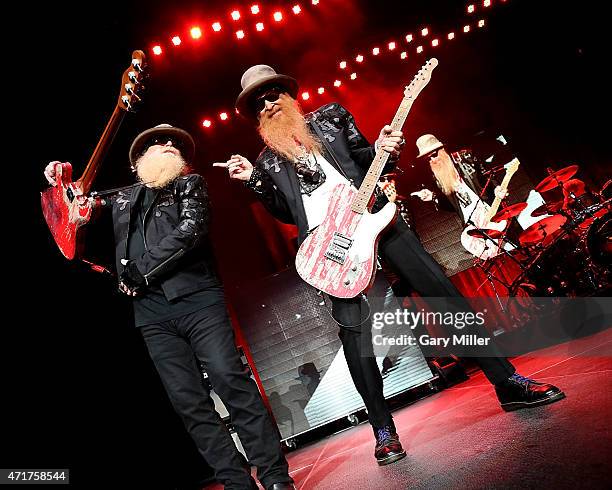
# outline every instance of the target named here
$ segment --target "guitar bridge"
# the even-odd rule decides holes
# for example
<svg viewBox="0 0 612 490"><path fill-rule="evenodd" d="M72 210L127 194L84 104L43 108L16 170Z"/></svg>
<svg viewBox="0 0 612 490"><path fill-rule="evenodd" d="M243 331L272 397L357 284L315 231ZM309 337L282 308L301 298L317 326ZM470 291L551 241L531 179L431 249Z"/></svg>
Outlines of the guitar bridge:
<svg viewBox="0 0 612 490"><path fill-rule="evenodd" d="M325 257L338 263L342 266L346 260L348 251L353 243L353 240L335 231L333 237L324 255Z"/></svg>

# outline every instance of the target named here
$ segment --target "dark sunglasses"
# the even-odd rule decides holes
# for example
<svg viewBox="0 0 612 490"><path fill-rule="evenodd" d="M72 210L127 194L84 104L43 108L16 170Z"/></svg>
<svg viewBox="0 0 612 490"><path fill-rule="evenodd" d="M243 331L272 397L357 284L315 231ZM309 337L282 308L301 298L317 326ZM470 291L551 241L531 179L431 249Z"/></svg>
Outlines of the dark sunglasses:
<svg viewBox="0 0 612 490"><path fill-rule="evenodd" d="M424 157L427 161L428 160L431 158L436 158L438 155L440 149L438 149L431 152Z"/></svg>
<svg viewBox="0 0 612 490"><path fill-rule="evenodd" d="M177 148L178 150L182 152L184 147L183 142L179 139L175 137L166 135L167 136L158 136L154 137L147 141L143 148L143 153L147 151L150 147L156 145L165 146L169 140L171 142L173 147Z"/></svg>
<svg viewBox="0 0 612 490"><path fill-rule="evenodd" d="M254 98L253 105L254 111L259 114L265 107L265 102L275 102L279 100L281 94L286 93L286 90L279 87L273 87L266 90L259 95Z"/></svg>

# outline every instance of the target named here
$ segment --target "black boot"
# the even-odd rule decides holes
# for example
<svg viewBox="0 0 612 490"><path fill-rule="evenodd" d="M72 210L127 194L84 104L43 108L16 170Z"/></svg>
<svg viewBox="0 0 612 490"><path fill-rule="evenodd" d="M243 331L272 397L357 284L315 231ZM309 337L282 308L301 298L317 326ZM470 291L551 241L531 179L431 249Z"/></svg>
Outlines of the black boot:
<svg viewBox="0 0 612 490"><path fill-rule="evenodd" d="M376 438L375 457L379 465L386 465L399 460L405 457L406 453L401 444L395 429L393 426L388 425L381 428L373 428Z"/></svg>
<svg viewBox="0 0 612 490"><path fill-rule="evenodd" d="M553 385L544 383L540 383L515 373L505 381L495 385L495 389L502 408L506 411L513 411L519 409L533 407L551 403L565 398L565 394L560 389Z"/></svg>

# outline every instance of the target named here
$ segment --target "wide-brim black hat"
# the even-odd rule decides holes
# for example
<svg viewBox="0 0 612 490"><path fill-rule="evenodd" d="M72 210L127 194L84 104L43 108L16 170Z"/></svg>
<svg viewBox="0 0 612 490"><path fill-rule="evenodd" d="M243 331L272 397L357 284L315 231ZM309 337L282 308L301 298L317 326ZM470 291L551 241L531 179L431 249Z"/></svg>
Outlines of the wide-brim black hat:
<svg viewBox="0 0 612 490"><path fill-rule="evenodd" d="M195 144L193 139L188 132L180 128L174 127L169 124L160 124L152 128L146 130L139 134L134 140L130 148L129 153L130 164L134 165L136 161L141 155L146 146L147 142L154 137L168 136L178 140L182 143L181 153L183 157L188 164L192 164L195 154Z"/></svg>
<svg viewBox="0 0 612 490"><path fill-rule="evenodd" d="M238 96L235 106L241 116L253 120L257 120L257 114L255 114L251 103L252 97L259 93L267 86L278 86L285 89L291 97L296 98L298 91L298 84L295 79L286 75L279 74L271 67L267 65L254 65L245 71L241 79L242 92Z"/></svg>

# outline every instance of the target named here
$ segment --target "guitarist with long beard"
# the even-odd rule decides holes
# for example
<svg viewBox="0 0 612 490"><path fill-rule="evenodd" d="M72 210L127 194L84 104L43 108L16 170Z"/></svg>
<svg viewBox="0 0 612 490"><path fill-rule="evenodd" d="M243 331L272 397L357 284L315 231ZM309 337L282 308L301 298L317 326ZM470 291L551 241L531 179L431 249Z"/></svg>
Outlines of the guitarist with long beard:
<svg viewBox="0 0 612 490"><path fill-rule="evenodd" d="M297 101L298 85L296 79L280 74L268 65L255 65L244 73L241 80L242 90L236 101L237 111L256 125L266 146L253 165L242 155L234 155L226 162L213 164L227 169L230 178L242 182L254 192L271 214L281 221L296 225L300 242L324 220L332 188L339 182L349 182L356 187L360 185L379 148L391 154L391 167L396 162L404 143L403 133L384 126L374 146L370 145L358 129L351 114L338 103L327 104L304 116ZM340 327L339 334L350 373L356 388L363 400L376 438L375 457L379 465L385 465L403 458L406 454L401 444L383 393L383 381L373 352L368 309L361 297L342 299L330 296L333 316ZM399 218L381 235L378 250L380 255L395 272L421 295L427 297L461 297L458 292L403 220ZM518 375L510 362L500 357L477 358L489 381L495 385L502 406L507 410L550 403L563 397L563 392L551 385L538 383Z"/></svg>
<svg viewBox="0 0 612 490"><path fill-rule="evenodd" d="M417 159L428 163L434 178L438 191L434 192L426 188L410 194L418 197L423 201L434 201L438 208L457 213L465 225L481 224L483 228L489 228L498 224L487 225L484 217L489 207L485 201L492 201L490 186L485 196L481 197L484 188L481 165L476 160L464 158L463 165L456 165L443 143L432 134L426 134L419 137L416 141L418 152ZM474 244L468 243L468 251L481 258L487 258L498 254L498 246L486 238L474 239ZM508 193L497 184L493 191L494 196L504 200ZM460 160L461 156L457 155L456 160Z"/></svg>
<svg viewBox="0 0 612 490"><path fill-rule="evenodd" d="M206 184L202 176L188 172L193 161L195 149L193 138L185 131L165 123L140 133L131 145L129 158L139 182L98 203L99 207L112 210L120 291L133 298L135 325L140 331L169 398L202 455L215 472L216 479L227 489L252 489L257 487L245 462L215 410L212 399L202 383L201 374L196 358L203 364L216 392L227 407L250 460L258 468L258 478L266 490L287 490L295 488L288 472L288 465L281 448L278 432L272 424L255 383L246 373L235 346L234 334L225 305L223 287L216 273L208 234L209 210ZM51 185L56 185L56 175L62 168L61 162L50 162L45 169L45 176Z"/></svg>

